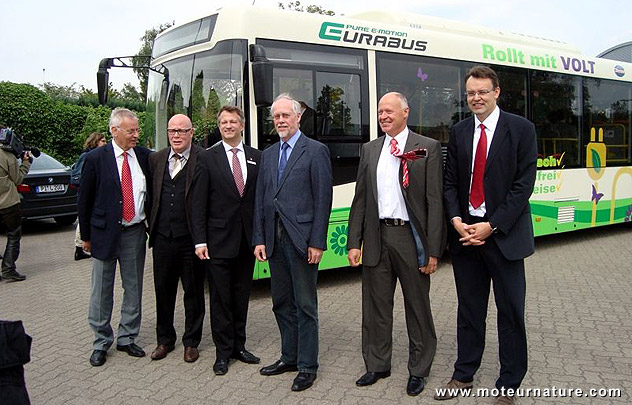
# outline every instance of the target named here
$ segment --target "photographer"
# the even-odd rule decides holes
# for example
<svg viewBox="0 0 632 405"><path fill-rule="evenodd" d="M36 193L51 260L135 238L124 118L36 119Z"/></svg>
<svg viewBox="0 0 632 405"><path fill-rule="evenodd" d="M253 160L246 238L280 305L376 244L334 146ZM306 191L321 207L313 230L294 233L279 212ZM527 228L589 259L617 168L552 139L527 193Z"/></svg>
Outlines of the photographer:
<svg viewBox="0 0 632 405"><path fill-rule="evenodd" d="M15 263L19 256L21 233L21 221L20 198L16 188L22 181L29 170L33 159L30 151L24 151L22 155L22 164L18 166L18 161L14 153L3 148L0 151L0 222L5 227L7 234L7 242L2 264L1 278L13 281L22 281L27 277L17 272ZM4 126L0 125L0 130L5 130Z"/></svg>

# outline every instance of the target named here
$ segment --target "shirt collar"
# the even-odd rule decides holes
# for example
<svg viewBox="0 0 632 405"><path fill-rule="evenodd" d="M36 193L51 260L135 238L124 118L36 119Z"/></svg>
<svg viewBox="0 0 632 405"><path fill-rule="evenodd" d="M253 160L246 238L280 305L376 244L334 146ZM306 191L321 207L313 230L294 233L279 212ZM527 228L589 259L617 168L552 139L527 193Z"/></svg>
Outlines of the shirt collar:
<svg viewBox="0 0 632 405"><path fill-rule="evenodd" d="M492 133L494 132L499 120L500 114L500 110L498 106L496 106L492 113L482 122L478 118L475 114L474 116L475 124L475 129L479 127L482 123L488 131Z"/></svg>
<svg viewBox="0 0 632 405"><path fill-rule="evenodd" d="M190 155L191 147L191 145L189 145L189 146L183 153L179 154L180 156L184 157L185 160L188 160ZM177 153L171 148L170 149L169 160L173 158L172 157Z"/></svg>
<svg viewBox="0 0 632 405"><path fill-rule="evenodd" d="M400 132L394 138L397 142L401 150L405 147L409 133L409 130L407 126ZM383 144L388 145L389 149L390 147L390 139L392 139L391 135L386 134L386 138L387 138L386 142Z"/></svg>
<svg viewBox="0 0 632 405"><path fill-rule="evenodd" d="M114 152L115 158L117 158L122 155L125 151L117 145L115 141L113 140L112 139L112 144ZM134 148L129 148L131 149L127 150L129 156L135 158Z"/></svg>
<svg viewBox="0 0 632 405"><path fill-rule="evenodd" d="M226 152L232 152L233 146L229 145L229 144L222 140L221 142ZM239 141L241 142L234 148L237 148L239 151L244 152L244 150L243 141Z"/></svg>
<svg viewBox="0 0 632 405"><path fill-rule="evenodd" d="M288 144L291 149L293 149L298 140L302 133L299 129L286 143ZM283 141L282 141L280 142L285 142Z"/></svg>

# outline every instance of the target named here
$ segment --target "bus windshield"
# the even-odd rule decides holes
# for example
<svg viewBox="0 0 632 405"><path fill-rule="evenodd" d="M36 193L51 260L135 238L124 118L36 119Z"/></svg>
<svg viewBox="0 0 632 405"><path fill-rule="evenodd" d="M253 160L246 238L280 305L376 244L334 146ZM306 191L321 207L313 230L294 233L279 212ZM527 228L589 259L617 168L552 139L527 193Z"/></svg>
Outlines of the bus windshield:
<svg viewBox="0 0 632 405"><path fill-rule="evenodd" d="M163 63L169 72L168 80L160 74L151 72L149 80L147 113L144 130L156 134L154 149L159 149L168 146L166 130L169 117L180 113L191 116L195 130L195 142L209 147L220 138L217 129L216 114L222 105L236 105L244 110L244 66L247 55L246 40L229 40L220 42L210 50L192 55L182 57Z"/></svg>

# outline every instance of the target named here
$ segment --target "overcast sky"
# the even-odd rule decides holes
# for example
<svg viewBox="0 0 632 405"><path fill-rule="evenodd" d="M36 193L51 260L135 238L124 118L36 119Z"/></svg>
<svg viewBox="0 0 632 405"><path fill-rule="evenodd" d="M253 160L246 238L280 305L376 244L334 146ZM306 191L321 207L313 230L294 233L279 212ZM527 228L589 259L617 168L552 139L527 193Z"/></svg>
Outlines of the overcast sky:
<svg viewBox="0 0 632 405"><path fill-rule="evenodd" d="M140 47L140 38L147 29L168 22L182 23L202 14L210 14L225 4L252 4L252 1L238 0L179 0L174 2L159 0L20 0L2 0L0 11L0 80L38 85L45 81L63 85L80 85L96 90L96 71L100 60L105 57L134 55ZM316 4L340 14L352 14L356 12L388 7L393 11L411 12L466 22L501 30L526 34L564 41L579 47L585 55L592 57L622 42L632 41L632 13L629 1L597 0L489 0L482 2L467 0L394 0L383 1L367 0L302 0L303 5ZM110 80L117 89L126 82L139 83L130 69L110 69ZM277 8L278 0L255 0L255 6Z"/></svg>

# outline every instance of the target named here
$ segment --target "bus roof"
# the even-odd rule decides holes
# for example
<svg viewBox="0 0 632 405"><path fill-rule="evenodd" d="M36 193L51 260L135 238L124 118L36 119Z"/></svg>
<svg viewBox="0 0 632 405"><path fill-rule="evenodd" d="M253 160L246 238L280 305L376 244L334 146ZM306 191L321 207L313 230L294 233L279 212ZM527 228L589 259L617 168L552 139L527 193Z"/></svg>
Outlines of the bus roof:
<svg viewBox="0 0 632 405"><path fill-rule="evenodd" d="M211 40L156 58L155 63L208 49L221 40L238 38L245 39L253 43L258 39L267 39L402 53L466 61L474 63L492 64L558 72L583 76L632 81L632 64L582 55L577 47L558 41L496 30L451 20L408 13L398 13L386 11L368 11L350 15L332 16L252 6L230 6L218 9L216 22ZM163 36L187 24L171 28L158 36L157 41Z"/></svg>

